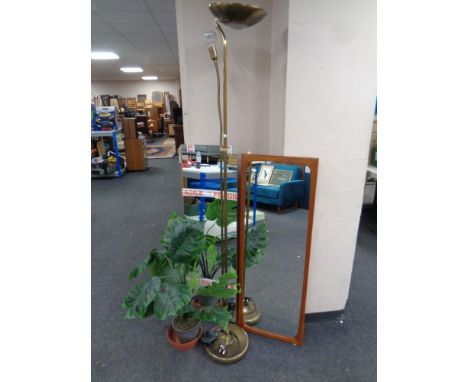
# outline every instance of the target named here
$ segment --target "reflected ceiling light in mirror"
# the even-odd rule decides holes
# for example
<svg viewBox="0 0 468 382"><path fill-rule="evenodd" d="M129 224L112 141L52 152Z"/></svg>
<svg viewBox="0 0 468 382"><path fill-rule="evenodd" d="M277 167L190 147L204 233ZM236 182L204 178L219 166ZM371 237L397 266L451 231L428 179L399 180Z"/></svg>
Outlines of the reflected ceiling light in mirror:
<svg viewBox="0 0 468 382"><path fill-rule="evenodd" d="M156 76L143 76L142 79L145 80L158 80L158 77Z"/></svg>
<svg viewBox="0 0 468 382"><path fill-rule="evenodd" d="M143 69L139 67L122 67L119 69L123 72L128 73L138 73L143 72Z"/></svg>
<svg viewBox="0 0 468 382"><path fill-rule="evenodd" d="M91 59L94 60L112 60L119 59L119 56L116 54L112 52L91 52Z"/></svg>

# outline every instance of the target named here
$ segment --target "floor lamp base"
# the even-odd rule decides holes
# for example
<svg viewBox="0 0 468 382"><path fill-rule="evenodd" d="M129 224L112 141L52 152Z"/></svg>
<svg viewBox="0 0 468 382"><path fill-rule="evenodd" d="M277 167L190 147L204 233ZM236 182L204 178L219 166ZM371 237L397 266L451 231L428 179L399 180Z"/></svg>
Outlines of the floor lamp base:
<svg viewBox="0 0 468 382"><path fill-rule="evenodd" d="M242 359L247 352L249 345L249 341L247 333L243 329L238 326L230 323L228 333L222 330L220 330L218 337L210 344L205 344L205 349L209 357L216 362L224 364L232 364Z"/></svg>

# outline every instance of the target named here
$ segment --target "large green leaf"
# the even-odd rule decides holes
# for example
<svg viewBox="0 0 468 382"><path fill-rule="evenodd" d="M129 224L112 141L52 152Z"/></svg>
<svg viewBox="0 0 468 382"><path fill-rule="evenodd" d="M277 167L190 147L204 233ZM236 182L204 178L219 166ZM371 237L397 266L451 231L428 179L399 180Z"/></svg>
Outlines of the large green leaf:
<svg viewBox="0 0 468 382"><path fill-rule="evenodd" d="M218 254L215 245L210 245L207 249L207 253L206 257L208 268L208 272L210 272L212 271L214 266L218 263L217 258L218 258Z"/></svg>
<svg viewBox="0 0 468 382"><path fill-rule="evenodd" d="M173 284L185 284L185 276L187 271L187 267L183 264L175 264L167 273L164 277L164 280Z"/></svg>
<svg viewBox="0 0 468 382"><path fill-rule="evenodd" d="M260 262L264 254L264 249L266 248L268 241L268 234L267 227L265 221L261 221L249 230L247 240L247 249L245 255L245 261L246 267L249 267Z"/></svg>
<svg viewBox="0 0 468 382"><path fill-rule="evenodd" d="M193 306L192 304L187 304L182 307L177 311L176 316L181 316L183 315L188 316L192 316L197 319L200 320L201 320L201 311Z"/></svg>
<svg viewBox="0 0 468 382"><path fill-rule="evenodd" d="M221 327L225 330L227 330L229 323L230 319L232 318L232 314L229 312L227 307L223 307L211 306L213 307L208 307L200 309L200 320L207 322L211 322Z"/></svg>
<svg viewBox="0 0 468 382"><path fill-rule="evenodd" d="M170 270L170 266L169 262L165 256L160 252L156 250L155 249L152 253L152 257L147 267L148 271L151 276L157 276L161 277L166 275Z"/></svg>
<svg viewBox="0 0 468 382"><path fill-rule="evenodd" d="M128 276L129 280L133 280L134 279L146 269L151 259L151 254L150 252L138 265L138 266L133 269Z"/></svg>
<svg viewBox="0 0 468 382"><path fill-rule="evenodd" d="M238 292L237 285L236 281L232 282L231 280L237 280L237 273L233 270L223 275L221 275L219 279L208 287L200 288L198 292L200 296L207 296L221 298L226 298L235 296Z"/></svg>
<svg viewBox="0 0 468 382"><path fill-rule="evenodd" d="M190 303L192 296L187 285L171 283L164 281L154 303L154 313L158 319L163 320L171 316L176 315L179 309Z"/></svg>
<svg viewBox="0 0 468 382"><path fill-rule="evenodd" d="M152 304L161 288L161 281L158 277L154 277L134 287L129 293L127 297L124 302L123 306L127 309L127 313L125 318L131 319L139 317L142 318L147 315L148 307Z"/></svg>
<svg viewBox="0 0 468 382"><path fill-rule="evenodd" d="M133 280L147 268L152 277L157 276L161 276L167 273L167 269L169 265L167 260L158 250L154 249L140 262L140 264L131 271L129 275L129 280Z"/></svg>
<svg viewBox="0 0 468 382"><path fill-rule="evenodd" d="M179 217L171 215L165 230L161 243L167 256L175 262L188 264L198 260L198 259L205 249L205 243L204 226L203 222L196 221L183 217Z"/></svg>
<svg viewBox="0 0 468 382"><path fill-rule="evenodd" d="M235 269L237 269L237 249L232 247L228 247L228 263Z"/></svg>
<svg viewBox="0 0 468 382"><path fill-rule="evenodd" d="M216 199L210 203L208 207L205 215L207 219L212 221L216 220L216 225L217 223L220 227L222 224L221 203L221 199ZM227 225L237 220L237 203L233 201L227 201L226 205L227 207Z"/></svg>
<svg viewBox="0 0 468 382"><path fill-rule="evenodd" d="M186 277L186 284L191 295L196 295L198 292L199 287L200 283L201 274L199 270L197 269L198 270L193 270L187 273L185 277Z"/></svg>

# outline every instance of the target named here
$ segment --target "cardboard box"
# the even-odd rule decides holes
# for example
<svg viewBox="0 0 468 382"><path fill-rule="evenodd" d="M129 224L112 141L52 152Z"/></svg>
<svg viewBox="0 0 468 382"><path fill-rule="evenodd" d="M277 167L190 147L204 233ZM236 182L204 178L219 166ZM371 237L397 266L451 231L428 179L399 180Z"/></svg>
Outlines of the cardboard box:
<svg viewBox="0 0 468 382"><path fill-rule="evenodd" d="M105 156L106 152L103 139L102 138L97 142L96 146L98 153L99 156Z"/></svg>

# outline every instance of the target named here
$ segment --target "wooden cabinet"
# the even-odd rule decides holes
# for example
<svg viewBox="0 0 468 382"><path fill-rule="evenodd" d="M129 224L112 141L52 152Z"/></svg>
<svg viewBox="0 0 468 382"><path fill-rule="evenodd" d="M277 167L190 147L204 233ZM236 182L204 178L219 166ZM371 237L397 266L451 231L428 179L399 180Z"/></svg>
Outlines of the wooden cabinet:
<svg viewBox="0 0 468 382"><path fill-rule="evenodd" d="M146 168L146 161L144 157L144 142L140 139L124 139L125 151L126 160L127 164L127 171L144 171Z"/></svg>

